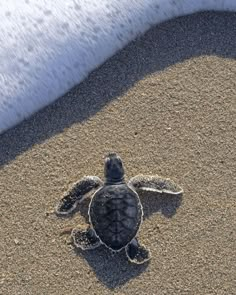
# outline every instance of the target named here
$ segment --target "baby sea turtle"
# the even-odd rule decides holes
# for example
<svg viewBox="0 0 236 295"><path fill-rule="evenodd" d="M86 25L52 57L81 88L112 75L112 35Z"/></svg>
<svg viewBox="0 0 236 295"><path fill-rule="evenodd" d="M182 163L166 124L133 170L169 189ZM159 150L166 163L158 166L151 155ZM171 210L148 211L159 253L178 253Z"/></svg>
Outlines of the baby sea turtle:
<svg viewBox="0 0 236 295"><path fill-rule="evenodd" d="M86 230L77 229L73 229L71 235L75 246L84 250L93 249L103 244L113 251L117 252L125 248L126 255L131 262L141 264L150 259L150 253L144 246L140 245L136 237L143 218L143 209L138 194L138 190L150 191L175 195L181 194L183 190L171 180L162 178L158 176L150 176L138 175L130 179L127 183L124 179L124 169L121 158L115 153L109 153L105 160L104 170L105 178L105 182L95 176L88 176L84 177L73 185L71 189L67 192L59 202L55 209L55 213L61 216L65 216L74 212L87 193L94 192L91 199L88 211L89 219L90 224Z"/></svg>

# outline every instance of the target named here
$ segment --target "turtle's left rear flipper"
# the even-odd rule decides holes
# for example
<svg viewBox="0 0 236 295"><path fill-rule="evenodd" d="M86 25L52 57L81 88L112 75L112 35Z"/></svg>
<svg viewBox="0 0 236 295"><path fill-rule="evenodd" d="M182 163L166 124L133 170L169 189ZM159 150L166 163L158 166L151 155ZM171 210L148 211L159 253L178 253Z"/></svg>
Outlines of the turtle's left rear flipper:
<svg viewBox="0 0 236 295"><path fill-rule="evenodd" d="M90 228L86 229L88 230L75 229L72 231L71 236L73 240L75 246L83 250L89 250L94 249L100 246L101 244L100 240L99 239L95 234L94 230Z"/></svg>
<svg viewBox="0 0 236 295"><path fill-rule="evenodd" d="M131 178L128 184L134 187L134 189L147 191L151 191L161 193L165 193L174 195L178 195L183 193L183 189L173 181L172 180L168 178L164 178L157 175L152 176L146 175L138 175L132 178Z"/></svg>
<svg viewBox="0 0 236 295"><path fill-rule="evenodd" d="M74 212L77 207L78 203L80 203L84 198L87 193L90 193L97 189L103 185L103 182L98 177L94 176L88 176L84 177L80 180L72 185L72 186L64 195L57 205L56 204L55 213L58 215L65 216L70 214Z"/></svg>

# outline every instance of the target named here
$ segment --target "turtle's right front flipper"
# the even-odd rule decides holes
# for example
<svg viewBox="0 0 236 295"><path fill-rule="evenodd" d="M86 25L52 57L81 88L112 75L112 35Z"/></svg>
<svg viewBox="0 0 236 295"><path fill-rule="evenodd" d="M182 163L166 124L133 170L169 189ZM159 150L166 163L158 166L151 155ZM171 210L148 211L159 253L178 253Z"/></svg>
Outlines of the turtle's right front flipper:
<svg viewBox="0 0 236 295"><path fill-rule="evenodd" d="M183 193L183 189L173 181L172 180L168 178L164 178L157 175L152 175L154 176L148 175L138 175L132 178L131 178L128 184L137 190L141 190L154 192L161 193L166 193L172 195L179 195Z"/></svg>
<svg viewBox="0 0 236 295"><path fill-rule="evenodd" d="M73 184L71 188L64 195L57 205L55 209L55 213L58 215L62 215L65 216L70 214L75 210L77 206L84 198L87 193L91 193L94 190L96 190L103 185L103 182L98 177L94 176L86 176L77 182Z"/></svg>

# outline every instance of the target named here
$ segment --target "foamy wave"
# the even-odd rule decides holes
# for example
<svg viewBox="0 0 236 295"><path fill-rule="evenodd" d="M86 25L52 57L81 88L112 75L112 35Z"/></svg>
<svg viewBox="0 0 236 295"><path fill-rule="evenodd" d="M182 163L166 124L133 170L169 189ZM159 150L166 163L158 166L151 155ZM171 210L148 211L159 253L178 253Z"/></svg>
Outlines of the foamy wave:
<svg viewBox="0 0 236 295"><path fill-rule="evenodd" d="M230 0L118 0L87 0L59 0L55 1L49 0L0 0L0 129L0 133L13 126L43 107L51 103L85 78L88 74L132 40L138 35L142 34L152 26L172 18L205 10L230 11L236 11L236 0Z"/></svg>

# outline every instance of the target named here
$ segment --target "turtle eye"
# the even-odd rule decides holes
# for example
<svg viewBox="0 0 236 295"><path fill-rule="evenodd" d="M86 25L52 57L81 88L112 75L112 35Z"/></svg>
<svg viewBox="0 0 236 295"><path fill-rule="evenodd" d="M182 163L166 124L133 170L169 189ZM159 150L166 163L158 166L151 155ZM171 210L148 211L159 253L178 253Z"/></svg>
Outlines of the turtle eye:
<svg viewBox="0 0 236 295"><path fill-rule="evenodd" d="M108 160L107 158L106 163L107 168L109 168L111 166L111 162L109 158Z"/></svg>
<svg viewBox="0 0 236 295"><path fill-rule="evenodd" d="M120 167L122 167L122 163L121 159L118 159L118 163Z"/></svg>

